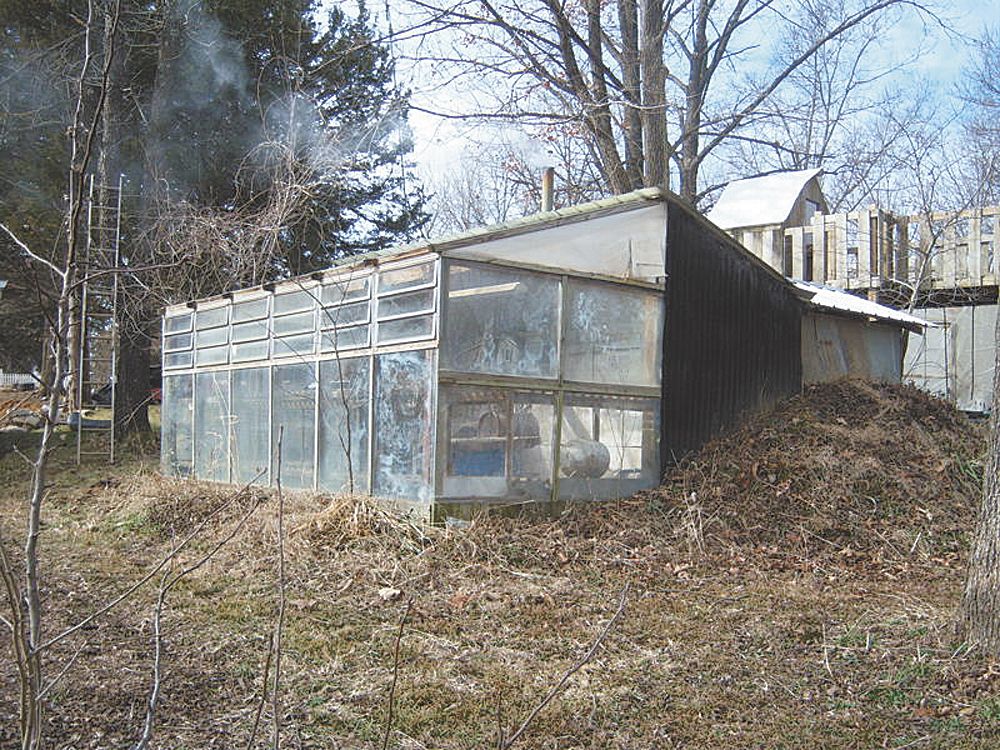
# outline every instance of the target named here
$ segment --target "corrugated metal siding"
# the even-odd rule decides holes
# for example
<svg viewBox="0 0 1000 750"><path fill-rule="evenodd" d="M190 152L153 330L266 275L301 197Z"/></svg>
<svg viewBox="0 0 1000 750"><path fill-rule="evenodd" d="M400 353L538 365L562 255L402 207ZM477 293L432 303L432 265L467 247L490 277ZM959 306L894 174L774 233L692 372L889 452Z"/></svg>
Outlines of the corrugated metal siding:
<svg viewBox="0 0 1000 750"><path fill-rule="evenodd" d="M663 342L662 464L665 468L750 412L756 411L783 397L799 392L802 384L801 323L803 308L787 284L738 245L683 205L671 200L668 213L667 248L666 318Z"/></svg>

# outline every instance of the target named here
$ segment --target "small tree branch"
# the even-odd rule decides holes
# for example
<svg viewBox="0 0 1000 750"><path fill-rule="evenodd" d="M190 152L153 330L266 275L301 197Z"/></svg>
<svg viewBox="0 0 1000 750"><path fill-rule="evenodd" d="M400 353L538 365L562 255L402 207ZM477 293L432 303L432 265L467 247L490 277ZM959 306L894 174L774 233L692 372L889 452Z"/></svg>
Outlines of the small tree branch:
<svg viewBox="0 0 1000 750"><path fill-rule="evenodd" d="M571 677L585 665L591 661L605 640L623 616L626 606L629 588L627 584L622 590L617 610L601 632L595 639L586 653L565 672L560 679L549 691L546 695L530 712L515 732L500 746L502 750L512 747L523 735L541 712L565 687Z"/></svg>

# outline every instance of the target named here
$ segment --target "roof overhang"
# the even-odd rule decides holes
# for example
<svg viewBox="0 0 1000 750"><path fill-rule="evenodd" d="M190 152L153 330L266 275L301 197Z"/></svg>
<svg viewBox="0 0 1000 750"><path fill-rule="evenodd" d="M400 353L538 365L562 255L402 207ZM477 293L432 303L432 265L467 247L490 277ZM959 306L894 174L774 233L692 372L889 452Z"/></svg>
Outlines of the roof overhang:
<svg viewBox="0 0 1000 750"><path fill-rule="evenodd" d="M935 323L920 318L910 314L863 298L843 291L803 281L791 281L797 296L817 311L879 323L893 325L917 333L923 333L927 327L938 327Z"/></svg>

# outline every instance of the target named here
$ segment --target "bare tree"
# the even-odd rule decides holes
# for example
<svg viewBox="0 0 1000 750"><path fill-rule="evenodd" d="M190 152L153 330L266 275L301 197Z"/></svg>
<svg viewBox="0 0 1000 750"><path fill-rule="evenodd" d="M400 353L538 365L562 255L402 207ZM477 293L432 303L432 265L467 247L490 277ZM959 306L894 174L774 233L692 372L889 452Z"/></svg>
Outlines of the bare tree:
<svg viewBox="0 0 1000 750"><path fill-rule="evenodd" d="M3 223L0 227L28 258L45 266L58 279L54 326L51 337L53 370L48 384L41 440L33 461L27 511L22 583L16 581L10 559L5 553L0 560L13 624L11 628L20 685L20 734L22 750L41 748L43 727L42 715L43 673L42 656L44 639L38 547L48 471L48 460L65 390L65 377L72 337L74 308L80 283L79 255L81 246L81 218L85 201L84 190L85 176L94 154L95 135L107 91L107 66L100 67L98 91L92 107L88 107L88 81L97 65L93 42L100 10L92 0L88 3L84 31L83 58L75 87L76 104L69 130L69 196L64 256L56 263L35 252ZM117 24L119 2L115 0L110 7L112 25ZM113 25L110 38L115 38Z"/></svg>
<svg viewBox="0 0 1000 750"><path fill-rule="evenodd" d="M985 462L982 501L977 527L974 535L967 578L960 609L960 625L967 640L980 646L987 656L993 658L1000 656L1000 408L1000 325L995 336L996 358L994 368L993 403L987 457ZM979 132L986 137L985 150L994 149L992 159L996 158L997 119L1000 115L1000 48L1000 38L995 31L985 35L974 78L975 84L971 90L978 108L976 122L981 123ZM995 180L996 172L989 167L986 174Z"/></svg>
<svg viewBox="0 0 1000 750"><path fill-rule="evenodd" d="M459 87L462 101L472 103L436 114L535 124L578 123L581 137L609 192L620 193L642 186L666 185L670 162L677 170L674 181L683 197L695 203L704 195L699 179L703 166L722 146L751 128L801 67L810 63L827 45L867 23L896 12L927 13L924 5L910 0L863 0L824 4L829 12L807 19L808 0L789 6L766 0L615 0L614 4L587 0L580 5L551 0L464 0L446 3L439 0L408 0L415 13L411 25L423 41L413 59L450 72L445 82ZM758 51L760 40L797 35L806 40L784 58L769 62Z"/></svg>

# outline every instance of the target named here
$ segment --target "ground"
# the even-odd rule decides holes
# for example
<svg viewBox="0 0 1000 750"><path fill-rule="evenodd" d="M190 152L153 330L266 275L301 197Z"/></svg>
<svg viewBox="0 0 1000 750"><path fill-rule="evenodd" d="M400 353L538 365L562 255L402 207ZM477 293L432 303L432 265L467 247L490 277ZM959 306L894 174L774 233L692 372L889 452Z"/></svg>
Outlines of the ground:
<svg viewBox="0 0 1000 750"><path fill-rule="evenodd" d="M984 433L945 405L912 389L844 383L812 389L718 441L670 472L665 486L634 499L576 507L556 519L484 518L462 528L421 529L387 515L363 499L287 495L284 514L287 599L281 670L282 731L286 748L497 748L500 727L508 737L605 630L625 597L625 609L594 654L526 729L516 748L994 748L1000 746L1000 670L955 639L953 625L979 490ZM47 634L54 635L142 577L172 545L205 524L172 568L178 572L224 541L216 555L172 589L163 618L164 673L153 748L246 747L260 698L269 637L276 619L278 499L262 491L236 496L230 488L158 477L155 456L134 448L120 466L71 466L71 450L60 448L46 505L42 549ZM51 677L73 663L47 695L45 714L51 748L129 747L139 737L151 675L151 621L158 577L135 597L55 647L46 664ZM21 527L27 474L20 458L0 459L0 516L6 541ZM16 689L8 657L0 665L0 747L14 743ZM271 710L267 701L256 746L270 746ZM385 736L394 671L396 681L390 732Z"/></svg>

